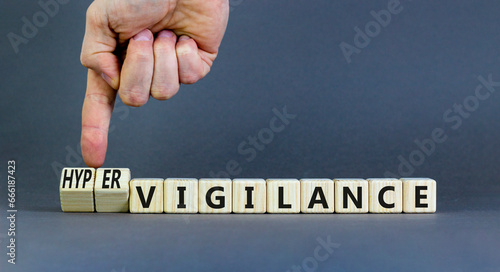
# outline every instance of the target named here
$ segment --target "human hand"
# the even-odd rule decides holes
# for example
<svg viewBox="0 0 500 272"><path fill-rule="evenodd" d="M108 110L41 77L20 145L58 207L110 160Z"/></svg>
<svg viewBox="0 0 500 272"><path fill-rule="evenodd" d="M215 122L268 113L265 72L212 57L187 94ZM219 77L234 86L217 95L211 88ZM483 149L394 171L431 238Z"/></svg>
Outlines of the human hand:
<svg viewBox="0 0 500 272"><path fill-rule="evenodd" d="M159 100L167 100L177 93L180 83L187 84L195 83L208 73L216 56L226 28L229 12L228 0L95 0L87 10L86 30L81 53L81 62L88 69L87 89L82 111L82 127L81 144L83 159L89 167L100 167L104 162L107 146L108 131L117 91L124 104L131 106L143 106L151 96ZM121 52L126 52L123 62Z"/></svg>

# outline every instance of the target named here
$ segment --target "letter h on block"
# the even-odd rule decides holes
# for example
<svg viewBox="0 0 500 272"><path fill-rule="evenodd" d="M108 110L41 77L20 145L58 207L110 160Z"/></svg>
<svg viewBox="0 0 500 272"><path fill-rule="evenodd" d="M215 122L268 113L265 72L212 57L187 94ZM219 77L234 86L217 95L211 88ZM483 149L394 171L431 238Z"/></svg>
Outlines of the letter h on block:
<svg viewBox="0 0 500 272"><path fill-rule="evenodd" d="M91 168L64 168L62 171L60 183L60 195L61 207L64 212L94 212L94 187L95 169Z"/></svg>

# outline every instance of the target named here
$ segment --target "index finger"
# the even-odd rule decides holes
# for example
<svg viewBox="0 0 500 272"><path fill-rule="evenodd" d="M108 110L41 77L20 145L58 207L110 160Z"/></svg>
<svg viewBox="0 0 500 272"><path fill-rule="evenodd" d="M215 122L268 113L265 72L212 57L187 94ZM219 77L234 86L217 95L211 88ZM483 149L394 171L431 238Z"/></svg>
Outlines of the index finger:
<svg viewBox="0 0 500 272"><path fill-rule="evenodd" d="M86 164L90 167L98 168L103 164L106 154L109 125L116 97L116 91L110 87L102 77L90 68L88 72L87 88L82 111L82 122L81 145L83 158Z"/></svg>

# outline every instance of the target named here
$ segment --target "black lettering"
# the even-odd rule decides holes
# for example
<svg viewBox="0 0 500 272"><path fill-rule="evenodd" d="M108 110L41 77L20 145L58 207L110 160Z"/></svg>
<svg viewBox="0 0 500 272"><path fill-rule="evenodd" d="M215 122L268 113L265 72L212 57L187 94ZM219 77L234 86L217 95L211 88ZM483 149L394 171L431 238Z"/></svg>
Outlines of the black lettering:
<svg viewBox="0 0 500 272"><path fill-rule="evenodd" d="M121 171L119 170L113 170L112 180L111 184L111 188L115 188L114 186L116 183L116 188L120 188L120 185L119 180L121 176Z"/></svg>
<svg viewBox="0 0 500 272"><path fill-rule="evenodd" d="M279 194L279 208L282 209L288 209L292 208L292 205L290 204L284 204L284 189L281 185L279 188L278 186Z"/></svg>
<svg viewBox="0 0 500 272"><path fill-rule="evenodd" d="M362 187L358 186L357 189L358 200L356 198L348 187L343 187L343 208L346 209L347 209L348 205L348 201L347 197L349 196L356 207L356 208L360 209L362 205Z"/></svg>
<svg viewBox="0 0 500 272"><path fill-rule="evenodd" d="M395 189L395 187L393 186L384 186L380 191L378 195L378 199L381 206L388 209L390 208L394 208L395 207L395 203L389 204L384 201L384 193L389 190L394 191Z"/></svg>
<svg viewBox="0 0 500 272"><path fill-rule="evenodd" d="M419 192L422 190L427 190L427 186L416 186L415 189L415 207L418 208L428 208L428 204L426 203L421 203L420 199L427 199L427 195L424 195Z"/></svg>
<svg viewBox="0 0 500 272"><path fill-rule="evenodd" d="M67 188L65 187L66 185L66 181L69 181L69 188L71 188L72 184L73 174L74 170L73 168L70 172L70 174L71 175L67 176L68 169L64 169L63 178L63 184L62 188Z"/></svg>
<svg viewBox="0 0 500 272"><path fill-rule="evenodd" d="M254 208L254 206L252 200L252 193L254 189L254 187L245 187L245 191L247 192L247 203L245 204L245 208L250 209Z"/></svg>
<svg viewBox="0 0 500 272"><path fill-rule="evenodd" d="M136 186L137 192L141 203L143 208L149 208L150 205L153 197L156 186L151 186L149 192L147 199L147 201L144 197L144 194L141 186Z"/></svg>
<svg viewBox="0 0 500 272"><path fill-rule="evenodd" d="M214 209L219 209L224 208L225 204L225 197L223 196L217 196L214 198L220 202L218 204L214 204L211 199L211 195L216 191L220 191L223 192L224 190L225 189L221 186L216 186L211 188L207 191L206 198L206 202L208 206Z"/></svg>
<svg viewBox="0 0 500 272"><path fill-rule="evenodd" d="M187 187L182 186L178 186L177 189L179 193L179 204L178 202L177 208L181 209L185 209L186 207L185 201L184 199L184 195L186 188Z"/></svg>
<svg viewBox="0 0 500 272"><path fill-rule="evenodd" d="M329 208L323 191L321 187L315 187L310 201L308 206L309 210L313 208L315 204L322 204L322 205L324 209L328 209ZM317 198L319 194L319 199L317 199Z"/></svg>
<svg viewBox="0 0 500 272"><path fill-rule="evenodd" d="M105 169L103 175L102 188L105 189L110 188L110 187L107 183L106 185L106 181L109 181L110 179L111 178L107 175L111 173L111 170L110 169L106 169L106 171Z"/></svg>
<svg viewBox="0 0 500 272"><path fill-rule="evenodd" d="M85 173L83 183L83 187L81 188L85 188L86 187L86 183L90 181L92 177L92 170L88 169L84 170Z"/></svg>

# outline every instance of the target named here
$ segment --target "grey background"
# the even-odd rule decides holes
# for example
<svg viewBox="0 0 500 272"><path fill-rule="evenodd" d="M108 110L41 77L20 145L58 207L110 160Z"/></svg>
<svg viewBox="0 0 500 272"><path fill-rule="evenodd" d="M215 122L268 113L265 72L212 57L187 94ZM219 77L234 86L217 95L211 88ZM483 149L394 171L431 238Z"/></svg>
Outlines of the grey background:
<svg viewBox="0 0 500 272"><path fill-rule="evenodd" d="M410 175L432 177L438 181L438 213L428 215L189 215L64 214L60 210L57 166L84 165L78 152L81 111L86 81L86 71L79 62L86 10L91 1L70 1L15 54L7 38L9 32L20 34L23 15L29 18L40 9L36 1L4 1L0 10L1 97L0 102L1 170L0 271L284 271L309 262L320 239L330 238L338 246L327 260L318 262L317 271L500 271L500 229L499 142L500 94L494 93L454 130L443 118L443 113L473 94L480 75L500 82L500 30L499 3L495 1L402 1L403 10L347 64L338 45L343 41L353 45L354 27L363 27L373 19L369 12L387 8L388 1L231 1L232 12L220 54L210 74L198 84L183 87L177 96L166 102L151 100L142 108L128 108L118 101L105 167L130 167L133 177L207 177L224 170L228 161L235 160L241 165L241 172L231 177L383 177L387 170L398 175L399 156L406 158L417 148L415 140L429 138L434 128L444 128L447 138ZM17 265L8 265L6 254L6 166L9 159L17 160ZM298 116L250 161L238 152L238 144L269 125L274 109L284 108Z"/></svg>

